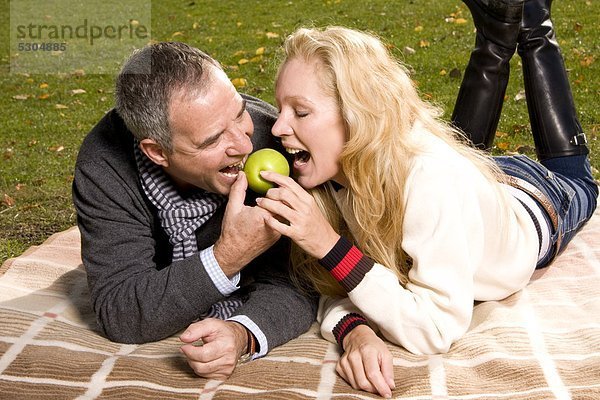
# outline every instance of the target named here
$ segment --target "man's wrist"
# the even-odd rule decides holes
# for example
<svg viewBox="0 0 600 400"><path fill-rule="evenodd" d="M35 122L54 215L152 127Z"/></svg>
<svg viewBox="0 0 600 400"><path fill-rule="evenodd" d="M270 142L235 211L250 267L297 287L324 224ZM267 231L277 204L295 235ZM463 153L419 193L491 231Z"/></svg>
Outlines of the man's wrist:
<svg viewBox="0 0 600 400"><path fill-rule="evenodd" d="M233 252L225 246L220 238L214 245L213 250L214 256L222 270L225 275L230 279L234 277L241 269L234 260L230 259Z"/></svg>
<svg viewBox="0 0 600 400"><path fill-rule="evenodd" d="M257 342L254 336L250 330L240 323L235 321L230 321L236 325L235 332L238 351L238 364L240 364L251 360L253 355L256 353L256 344Z"/></svg>

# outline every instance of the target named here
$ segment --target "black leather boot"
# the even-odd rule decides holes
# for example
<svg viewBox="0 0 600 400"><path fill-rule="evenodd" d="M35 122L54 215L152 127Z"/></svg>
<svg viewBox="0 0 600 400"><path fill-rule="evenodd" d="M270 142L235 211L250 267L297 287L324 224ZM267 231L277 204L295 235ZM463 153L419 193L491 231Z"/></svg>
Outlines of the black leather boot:
<svg viewBox="0 0 600 400"><path fill-rule="evenodd" d="M537 154L540 161L556 157L588 154L587 141L577 117L573 99L563 59L555 36L550 13L552 0L525 0L524 11L518 42L518 52L522 60L525 90L529 116Z"/></svg>
<svg viewBox="0 0 600 400"><path fill-rule="evenodd" d="M473 17L476 30L476 43L465 71L456 102L452 117L453 124L467 134L475 146L482 149L490 149L492 145L499 120L509 75L509 62L516 49L520 24L522 17L523 0L463 0L470 10Z"/></svg>

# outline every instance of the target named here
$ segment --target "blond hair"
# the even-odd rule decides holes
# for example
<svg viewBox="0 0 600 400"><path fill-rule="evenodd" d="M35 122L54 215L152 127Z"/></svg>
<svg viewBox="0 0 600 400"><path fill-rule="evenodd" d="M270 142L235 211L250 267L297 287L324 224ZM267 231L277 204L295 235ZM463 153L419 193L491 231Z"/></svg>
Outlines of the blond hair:
<svg viewBox="0 0 600 400"><path fill-rule="evenodd" d="M337 232L351 238L366 255L395 272L401 283L406 284L410 261L401 247L402 239L404 186L411 158L420 151L408 135L417 120L427 130L447 143L455 150L475 164L487 179L494 183L501 173L490 157L468 145L461 134L440 118L440 109L421 99L406 68L390 54L385 45L375 35L340 27L330 27L323 29L299 29L287 38L284 44L284 59L280 71L288 60L295 58L321 63L317 73L322 88L337 101L346 127L348 139L340 158L340 165L349 183L347 188L348 200L358 227L352 238L336 204L329 185L320 185L310 191L322 212ZM299 285L311 287L324 294L345 295L340 285L311 257L294 245L292 251L293 278Z"/></svg>

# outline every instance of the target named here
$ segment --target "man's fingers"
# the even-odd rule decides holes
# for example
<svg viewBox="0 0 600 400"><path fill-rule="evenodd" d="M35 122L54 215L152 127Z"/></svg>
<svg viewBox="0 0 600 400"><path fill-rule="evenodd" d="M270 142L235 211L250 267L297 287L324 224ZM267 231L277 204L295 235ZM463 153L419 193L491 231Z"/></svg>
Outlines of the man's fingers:
<svg viewBox="0 0 600 400"><path fill-rule="evenodd" d="M209 362L201 362L193 361L188 358L187 363L191 367L195 374L201 377L213 379L219 379L224 380L228 378L233 372L235 368L235 363L228 362L224 358L220 358Z"/></svg>
<svg viewBox="0 0 600 400"><path fill-rule="evenodd" d="M226 355L222 350L218 344L212 343L207 343L200 346L196 346L192 344L188 344L181 346L181 350L190 360L199 362L206 363L216 360Z"/></svg>
<svg viewBox="0 0 600 400"><path fill-rule="evenodd" d="M247 179L243 171L239 171L238 175L235 182L233 184L230 189L228 204L227 208L237 211L241 209L244 205L244 201L246 196L246 191L248 184Z"/></svg>
<svg viewBox="0 0 600 400"><path fill-rule="evenodd" d="M192 343L201 339L211 334L213 331L209 324L206 322L209 320L203 320L192 324L181 334L179 338L182 342L187 343Z"/></svg>

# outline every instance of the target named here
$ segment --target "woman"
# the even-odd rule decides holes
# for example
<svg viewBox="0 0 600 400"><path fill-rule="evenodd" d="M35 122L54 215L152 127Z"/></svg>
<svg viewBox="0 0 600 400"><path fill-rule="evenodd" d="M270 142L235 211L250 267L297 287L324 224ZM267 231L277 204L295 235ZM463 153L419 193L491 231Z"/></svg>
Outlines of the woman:
<svg viewBox="0 0 600 400"><path fill-rule="evenodd" d="M578 130L567 130L554 118L550 118L551 125L533 129L541 165L523 156L493 158L468 144L457 130L441 121L437 109L420 99L406 71L373 35L336 27L324 30L299 29L285 41L285 58L276 80L276 99L281 113L272 130L293 157L295 181L272 172L261 173L264 178L279 184L257 203L275 216L266 223L295 242L294 268L297 281L323 293L319 313L322 336L341 345L344 351L336 371L354 387L389 397L394 387L392 357L378 334L416 354L443 353L468 330L475 301L500 300L525 287L535 268L547 265L590 217L595 208L598 189L591 175L587 149ZM504 42L508 59L517 46L518 37L497 39L487 33L503 35L502 29L488 29L490 24L501 24L507 36L522 20L520 7L492 0L489 7L475 0L469 4L481 31L486 33L478 41ZM532 111L532 122L543 120L540 110L576 121L573 107L555 111L538 107ZM487 74L488 90L498 90L503 81ZM477 64L464 79L476 80ZM569 94L546 92L548 99ZM564 72L562 64L550 69ZM543 80L534 73L528 79ZM500 67L497 77L505 73Z"/></svg>

